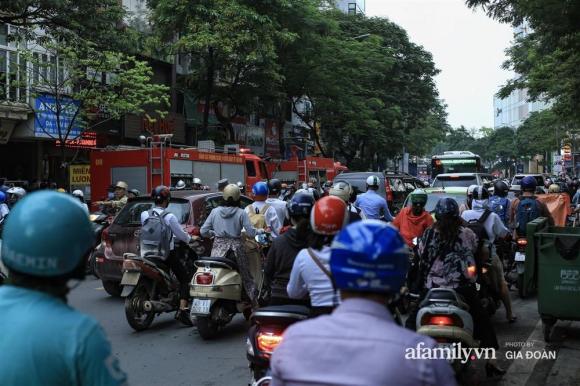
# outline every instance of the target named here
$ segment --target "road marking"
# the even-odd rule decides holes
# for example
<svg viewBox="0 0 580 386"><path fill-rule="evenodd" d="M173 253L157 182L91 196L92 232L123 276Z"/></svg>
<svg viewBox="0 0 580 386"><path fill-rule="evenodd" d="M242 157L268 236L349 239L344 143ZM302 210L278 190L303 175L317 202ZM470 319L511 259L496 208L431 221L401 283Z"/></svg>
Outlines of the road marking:
<svg viewBox="0 0 580 386"><path fill-rule="evenodd" d="M540 319L532 332L525 341L532 343L529 347L522 347L519 351L522 355L524 359L514 359L506 374L502 378L502 379L498 384L498 386L525 386L532 374L535 366L539 359L535 358L526 359L526 352L540 351L545 349L546 345L543 339L542 322Z"/></svg>

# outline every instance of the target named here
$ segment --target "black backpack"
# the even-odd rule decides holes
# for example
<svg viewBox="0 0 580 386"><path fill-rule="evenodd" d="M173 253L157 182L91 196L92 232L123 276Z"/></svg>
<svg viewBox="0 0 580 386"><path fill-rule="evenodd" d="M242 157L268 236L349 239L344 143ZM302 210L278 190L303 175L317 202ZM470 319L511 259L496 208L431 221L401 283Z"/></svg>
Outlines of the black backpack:
<svg viewBox="0 0 580 386"><path fill-rule="evenodd" d="M490 241L486 230L484 226L485 222L492 212L489 210L487 208L479 219L472 219L468 221L467 227L473 231L476 235L478 239L479 247L481 247L485 241Z"/></svg>

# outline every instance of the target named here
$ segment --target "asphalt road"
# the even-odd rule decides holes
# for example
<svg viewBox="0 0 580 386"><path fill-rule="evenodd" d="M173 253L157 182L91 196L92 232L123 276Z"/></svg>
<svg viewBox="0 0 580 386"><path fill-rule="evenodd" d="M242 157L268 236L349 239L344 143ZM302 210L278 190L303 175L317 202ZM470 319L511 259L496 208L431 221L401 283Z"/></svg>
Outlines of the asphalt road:
<svg viewBox="0 0 580 386"><path fill-rule="evenodd" d="M240 315L223 331L218 339L208 342L203 341L194 328L188 328L173 320L173 314L165 314L156 319L148 331L137 333L126 323L122 299L110 298L102 288L100 281L90 278L74 290L70 296L70 304L98 319L105 329L123 369L128 373L130 385L193 385L197 386L230 385L247 385L250 377L245 356L245 344L247 324ZM536 299L519 299L516 293L512 292L513 304L518 321L512 325L506 322L503 307L492 318L501 345L497 355L499 365L509 371L502 379L486 379L482 363L475 365L470 375L464 380L464 384L474 385L529 386L549 385L576 386L580 384L580 322L557 322L550 345L544 343ZM556 359L534 359L533 357L554 351ZM518 359L517 355L522 355L525 359Z"/></svg>

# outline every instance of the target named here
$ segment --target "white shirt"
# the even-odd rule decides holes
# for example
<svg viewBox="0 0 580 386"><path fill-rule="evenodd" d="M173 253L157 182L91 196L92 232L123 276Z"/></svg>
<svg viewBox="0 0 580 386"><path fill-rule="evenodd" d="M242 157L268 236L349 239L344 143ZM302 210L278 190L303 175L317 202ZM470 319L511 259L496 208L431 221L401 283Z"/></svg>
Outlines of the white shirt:
<svg viewBox="0 0 580 386"><path fill-rule="evenodd" d="M494 243L495 239L504 237L510 232L505 226L497 214L492 212L483 224L489 239L490 243ZM481 210L467 210L462 213L461 217L466 221L468 221L481 218L485 210Z"/></svg>
<svg viewBox="0 0 580 386"><path fill-rule="evenodd" d="M165 222L171 229L174 237L172 239L170 247L172 251L174 248L174 238L184 242L189 243L192 237L184 231L182 227L179 223L176 216L173 213L169 212L163 217ZM141 220L142 225L148 217L149 219L149 211L143 211L140 216ZM153 210L160 214L166 209L154 206Z"/></svg>
<svg viewBox="0 0 580 386"><path fill-rule="evenodd" d="M298 254L295 259L287 287L287 291L290 298L302 299L309 294L311 301L311 305L315 307L324 307L333 306L334 290L330 279L313 260L309 254L307 249L302 249ZM313 251L324 266L330 271L329 263L331 250L329 246L325 246L321 251L313 250Z"/></svg>
<svg viewBox="0 0 580 386"><path fill-rule="evenodd" d="M3 204L0 204L0 221L1 221L8 215L10 211L8 207L5 203L1 203Z"/></svg>
<svg viewBox="0 0 580 386"><path fill-rule="evenodd" d="M279 219L280 224L283 225L285 221L286 217L286 203L282 200L275 198L267 198L266 203L270 205L275 209Z"/></svg>
<svg viewBox="0 0 580 386"><path fill-rule="evenodd" d="M266 211L264 215L267 227L269 227L272 231L272 237L277 237L282 226L279 220L278 215L275 208L271 205ZM252 205L248 205L245 210L249 214L252 206L256 210L260 211L267 203L263 201L255 201Z"/></svg>

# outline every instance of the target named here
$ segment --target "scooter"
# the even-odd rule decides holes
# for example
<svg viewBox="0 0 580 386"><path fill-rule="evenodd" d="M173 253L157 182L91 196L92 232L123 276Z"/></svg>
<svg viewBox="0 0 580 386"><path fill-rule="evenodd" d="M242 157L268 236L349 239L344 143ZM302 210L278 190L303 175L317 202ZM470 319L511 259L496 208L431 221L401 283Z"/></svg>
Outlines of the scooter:
<svg viewBox="0 0 580 386"><path fill-rule="evenodd" d="M215 338L219 330L229 323L237 313L244 313L245 316L249 317L251 310L249 302L242 296L244 292L240 273L232 251L224 257L207 257L201 258L194 263L197 270L192 279L190 287L190 294L192 298L191 317L195 317L197 329L201 337L206 340ZM250 266L249 268L257 289L261 292L263 282L262 255L260 246L251 240L246 240L246 255Z"/></svg>
<svg viewBox="0 0 580 386"><path fill-rule="evenodd" d="M251 384L253 385L264 384L268 376L268 370L270 366L270 358L275 348L281 343L283 334L287 327L295 323L309 318L310 311L308 307L299 305L282 305L280 306L271 306L260 308L253 313L250 319L252 325L249 331L246 342L247 350L247 357L252 375Z"/></svg>
<svg viewBox="0 0 580 386"><path fill-rule="evenodd" d="M451 349L455 343L460 343L464 348L478 347L479 343L473 338L473 321L471 316L468 311L469 307L453 289L439 288L435 288L430 290L422 302L420 303L416 321L416 331L420 334L430 336L438 342L438 347L444 349ZM453 358L450 361L456 373L460 373L469 361L465 365L457 358Z"/></svg>
<svg viewBox="0 0 580 386"><path fill-rule="evenodd" d="M89 218L93 226L95 237L95 244L87 260L86 269L86 274L88 275L92 274L96 276L95 264L96 250L101 242L101 237L103 230L107 228L112 222L112 217L104 213L99 211L100 212L94 212L90 214Z"/></svg>
<svg viewBox="0 0 580 386"><path fill-rule="evenodd" d="M125 298L125 315L130 326L137 331L146 330L152 323L156 315L166 312L176 312L179 307L179 283L175 276L171 274L168 266L160 259L152 256L144 257L135 254L125 253L122 269L123 275L121 282L122 291L121 296Z"/></svg>
<svg viewBox="0 0 580 386"><path fill-rule="evenodd" d="M525 269L526 251L528 242L525 237L519 237L516 241L516 249L514 257L514 262L516 270L517 276L517 283L518 293L521 299L524 297L524 275Z"/></svg>

